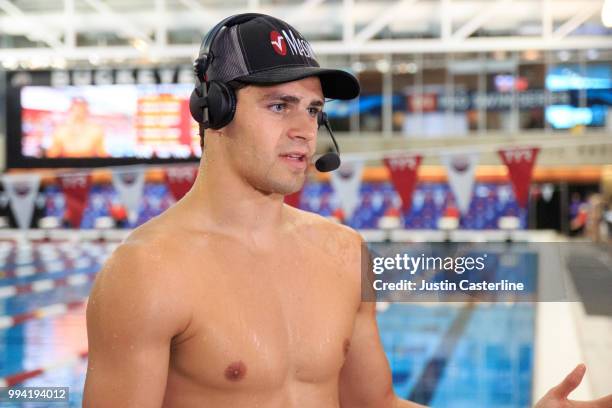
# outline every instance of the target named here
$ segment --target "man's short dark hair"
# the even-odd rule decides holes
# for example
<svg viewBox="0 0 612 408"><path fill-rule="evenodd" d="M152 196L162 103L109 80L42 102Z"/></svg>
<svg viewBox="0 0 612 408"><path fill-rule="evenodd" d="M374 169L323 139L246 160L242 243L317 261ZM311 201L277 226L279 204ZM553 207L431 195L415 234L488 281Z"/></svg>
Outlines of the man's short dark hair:
<svg viewBox="0 0 612 408"><path fill-rule="evenodd" d="M227 83L233 89L236 94L238 90L243 88L249 85L247 83L235 80L233 80ZM202 124L203 123L198 123L200 142L201 149L204 150L204 141L205 129Z"/></svg>

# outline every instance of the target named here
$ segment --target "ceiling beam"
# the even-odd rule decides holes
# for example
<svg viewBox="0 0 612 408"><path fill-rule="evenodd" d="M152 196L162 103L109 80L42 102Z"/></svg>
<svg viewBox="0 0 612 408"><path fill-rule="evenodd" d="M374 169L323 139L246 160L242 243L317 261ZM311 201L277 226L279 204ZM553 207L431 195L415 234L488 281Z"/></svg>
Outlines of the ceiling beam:
<svg viewBox="0 0 612 408"><path fill-rule="evenodd" d="M131 20L116 12L109 6L105 3L99 0L81 0L89 5L100 14L109 16L122 24L120 30L125 36L140 40L147 44L150 44L150 39L148 35L137 27L135 25Z"/></svg>
<svg viewBox="0 0 612 408"><path fill-rule="evenodd" d="M582 6L580 11L564 23L553 32L553 37L559 40L564 38L570 34L588 20L596 13L601 9L601 4L593 3L589 4Z"/></svg>
<svg viewBox="0 0 612 408"><path fill-rule="evenodd" d="M349 43L353 41L355 34L355 13L354 0L343 0L342 19L342 39L345 43Z"/></svg>
<svg viewBox="0 0 612 408"><path fill-rule="evenodd" d="M440 35L442 39L450 39L452 32L452 21L451 6L452 8L451 0L440 0L439 4L440 8L439 15L440 13Z"/></svg>
<svg viewBox="0 0 612 408"><path fill-rule="evenodd" d="M481 11L457 30L451 37L455 40L462 40L467 38L480 28L489 20L500 11L503 7L510 3L513 0L496 0L495 2Z"/></svg>
<svg viewBox="0 0 612 408"><path fill-rule="evenodd" d="M362 43L372 38L391 22L398 17L400 11L417 2L419 0L398 0L395 4L388 8L364 28L355 36L354 41L358 43Z"/></svg>
<svg viewBox="0 0 612 408"><path fill-rule="evenodd" d="M360 55L390 53L397 55L419 53L425 54L444 53L457 53L487 51L554 50L571 49L577 49L610 48L610 39L606 36L571 36L565 38L561 41L553 39L545 39L541 37L504 37L470 38L460 42L452 41L444 41L440 39L394 40L374 40L359 44L348 45L342 41L324 41L311 43L316 55ZM70 61L80 61L87 60L92 54L96 54L101 61L119 59L142 59L142 55L132 46L110 46L108 47L78 47L73 50L58 51L47 48L24 48L0 49L0 60L8 59L17 60L39 59L44 58L50 59L56 56L61 56ZM169 45L161 49L151 45L151 53L167 60L179 60L190 61L200 44L189 45Z"/></svg>
<svg viewBox="0 0 612 408"><path fill-rule="evenodd" d="M40 19L29 16L23 11L8 0L0 0L0 9L4 11L7 15L24 28L24 35L32 41L40 41L45 43L53 49L58 49L63 48L64 44L59 39L57 34L49 30L46 26Z"/></svg>
<svg viewBox="0 0 612 408"><path fill-rule="evenodd" d="M296 8L291 11L281 18L287 21L292 25L300 21L304 18L308 16L308 15L313 9L322 4L326 0L307 0Z"/></svg>

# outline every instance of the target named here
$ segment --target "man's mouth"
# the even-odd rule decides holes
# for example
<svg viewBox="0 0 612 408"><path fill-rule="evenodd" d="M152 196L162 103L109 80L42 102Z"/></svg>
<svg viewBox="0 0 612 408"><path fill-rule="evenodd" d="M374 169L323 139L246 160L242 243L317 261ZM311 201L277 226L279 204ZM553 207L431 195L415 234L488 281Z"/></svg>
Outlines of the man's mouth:
<svg viewBox="0 0 612 408"><path fill-rule="evenodd" d="M306 160L306 156L305 154L297 153L290 153L288 154L282 154L281 157L286 158L290 160L301 161L299 162L304 161Z"/></svg>
<svg viewBox="0 0 612 408"><path fill-rule="evenodd" d="M280 155L281 159L291 167L296 169L303 170L308 166L308 155L304 152L289 152Z"/></svg>

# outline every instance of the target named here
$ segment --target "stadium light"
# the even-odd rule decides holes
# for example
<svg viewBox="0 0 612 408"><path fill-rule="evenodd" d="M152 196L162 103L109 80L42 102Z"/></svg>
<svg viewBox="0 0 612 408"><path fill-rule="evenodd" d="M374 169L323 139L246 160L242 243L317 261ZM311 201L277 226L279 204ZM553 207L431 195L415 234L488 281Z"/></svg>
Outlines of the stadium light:
<svg viewBox="0 0 612 408"><path fill-rule="evenodd" d="M602 8L602 21L605 26L609 28L612 28L612 0L605 0L604 4Z"/></svg>

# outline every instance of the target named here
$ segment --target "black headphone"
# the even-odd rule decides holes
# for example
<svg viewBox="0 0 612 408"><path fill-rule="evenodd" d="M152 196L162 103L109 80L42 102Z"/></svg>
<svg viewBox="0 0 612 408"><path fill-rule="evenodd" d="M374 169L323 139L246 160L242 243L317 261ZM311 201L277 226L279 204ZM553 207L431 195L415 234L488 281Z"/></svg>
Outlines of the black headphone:
<svg viewBox="0 0 612 408"><path fill-rule="evenodd" d="M189 105L192 117L206 129L219 129L230 123L234 117L236 109L236 97L234 89L226 83L219 81L207 81L207 71L214 58L212 51L212 46L216 38L223 29L247 22L255 18L266 15L255 13L245 13L227 17L215 26L204 39L201 45L198 57L194 62L194 71L196 79L195 89L191 93ZM339 149L330 126L326 113L320 112L318 116L318 126L324 125L330 134L336 151L329 152L321 156L315 163L317 170L324 172L336 170L340 165Z"/></svg>
<svg viewBox="0 0 612 408"><path fill-rule="evenodd" d="M243 23L263 15L256 13L246 13L228 17L223 20L212 29L202 42L198 57L194 63L194 69L196 80L196 85L190 97L190 111L193 118L205 128L219 129L227 125L233 119L236 108L236 98L234 90L224 82L207 80L207 71L214 58L212 51L212 46L216 38L221 31L232 26Z"/></svg>

